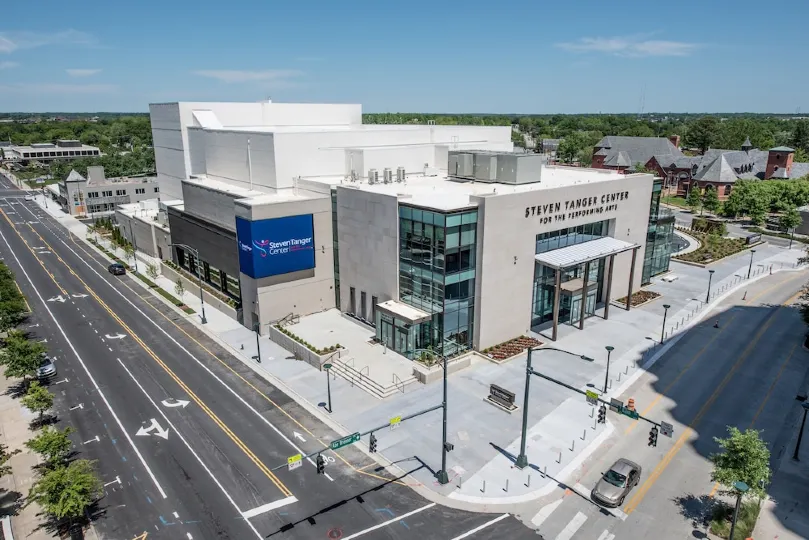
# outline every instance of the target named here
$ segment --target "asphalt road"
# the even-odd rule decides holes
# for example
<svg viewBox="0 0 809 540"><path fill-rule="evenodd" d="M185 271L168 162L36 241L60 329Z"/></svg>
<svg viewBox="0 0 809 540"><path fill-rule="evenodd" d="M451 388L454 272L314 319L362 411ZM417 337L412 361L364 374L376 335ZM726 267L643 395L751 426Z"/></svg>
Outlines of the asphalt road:
<svg viewBox="0 0 809 540"><path fill-rule="evenodd" d="M678 226L686 227L690 227L694 216L690 211L671 206L666 206L675 214L675 221ZM745 238L751 234L746 228L737 223L725 223L728 231L728 236L733 237ZM789 239L786 239L775 236L766 235L764 238L768 244L779 247L788 248L790 243Z"/></svg>
<svg viewBox="0 0 809 540"><path fill-rule="evenodd" d="M79 456L97 459L106 492L99 505L95 526L102 538L200 538L412 538L538 538L510 515L477 514L440 507L421 498L400 479L375 468L375 463L353 447L323 453L329 461L326 476L317 475L311 462L294 471L269 471L300 451L308 454L338 436L267 382L127 276L115 277L106 272L106 262L32 203L19 198L0 199L0 254L15 272L34 312L31 329L36 338L47 339L50 352L57 357L58 376L51 381L61 422L76 427L74 439ZM409 463L398 464L407 471L428 465L415 458ZM421 456L435 464L439 456Z"/></svg>
<svg viewBox="0 0 809 540"><path fill-rule="evenodd" d="M790 306L806 279L806 273L777 274L750 286L743 301L741 292L730 299L700 325L688 333L645 375L638 380L625 397L633 397L640 414L675 425L673 438L659 436L657 448L647 446L650 425L609 413L609 420L616 425L616 435L588 462L581 478L554 503L554 507L538 529L548 539L586 539L599 540L704 538L706 517L717 493L716 487L710 480L710 454L720 450L713 438L726 436L726 426L761 429L771 450L773 469L791 449L786 446L799 420L800 408L794 398L801 388L807 388L807 370L809 355L801 346L806 328L796 309ZM630 494L619 511L606 512L590 500L589 493L602 474L619 457L631 459L643 467L641 482Z"/></svg>

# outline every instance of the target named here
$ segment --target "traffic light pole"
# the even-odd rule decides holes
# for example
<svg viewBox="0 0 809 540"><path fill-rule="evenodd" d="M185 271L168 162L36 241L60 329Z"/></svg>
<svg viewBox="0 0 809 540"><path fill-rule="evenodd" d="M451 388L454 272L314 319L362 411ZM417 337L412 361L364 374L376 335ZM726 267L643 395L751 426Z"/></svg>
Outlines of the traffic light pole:
<svg viewBox="0 0 809 540"><path fill-rule="evenodd" d="M438 471L435 476L439 484L444 485L448 483L449 481L446 464L447 460L447 412L447 401L448 379L447 359L446 355L443 355L443 400L442 404L443 414L442 439L442 463L441 470Z"/></svg>

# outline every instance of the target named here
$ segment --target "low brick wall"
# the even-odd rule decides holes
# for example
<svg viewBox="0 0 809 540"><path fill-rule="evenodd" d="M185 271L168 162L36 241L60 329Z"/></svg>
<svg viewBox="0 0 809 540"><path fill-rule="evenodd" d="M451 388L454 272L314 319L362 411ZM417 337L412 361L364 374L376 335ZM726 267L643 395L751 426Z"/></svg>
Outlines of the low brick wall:
<svg viewBox="0 0 809 540"><path fill-rule="evenodd" d="M161 261L161 272L163 276L175 283L177 279L181 279L184 287L187 292L198 297L200 289L197 284L197 280L192 280L178 272ZM203 288L203 297L205 302L234 320L238 320L236 309L208 292ZM173 294L175 291L168 291Z"/></svg>

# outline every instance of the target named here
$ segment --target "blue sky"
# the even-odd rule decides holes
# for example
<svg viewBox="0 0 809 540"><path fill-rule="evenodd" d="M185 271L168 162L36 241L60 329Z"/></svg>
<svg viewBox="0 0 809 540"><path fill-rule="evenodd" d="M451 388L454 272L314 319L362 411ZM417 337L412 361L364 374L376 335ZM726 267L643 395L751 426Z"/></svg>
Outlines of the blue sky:
<svg viewBox="0 0 809 540"><path fill-rule="evenodd" d="M366 112L464 112L525 113L637 112L645 93L645 111L706 112L809 112L809 30L809 1L785 0L772 5L748 0L604 1L585 0L509 2L503 3L445 0L395 2L234 0L223 2L174 0L123 2L86 0L80 3L43 1L33 17L26 2L12 1L0 11L0 111L147 111L149 102L204 100L233 101L353 102L362 104Z"/></svg>

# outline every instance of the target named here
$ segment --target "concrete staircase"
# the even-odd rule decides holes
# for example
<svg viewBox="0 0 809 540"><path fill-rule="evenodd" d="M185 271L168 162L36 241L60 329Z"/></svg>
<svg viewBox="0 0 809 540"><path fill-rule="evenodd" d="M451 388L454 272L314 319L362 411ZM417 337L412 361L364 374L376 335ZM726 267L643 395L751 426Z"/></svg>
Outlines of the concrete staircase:
<svg viewBox="0 0 809 540"><path fill-rule="evenodd" d="M402 378L392 372L378 373L371 374L368 366L358 369L354 366L354 359L350 357L333 358L331 371L363 390L380 399L386 398L400 392L404 393L405 387L419 381L412 375ZM382 382L381 380L387 381L387 383Z"/></svg>

